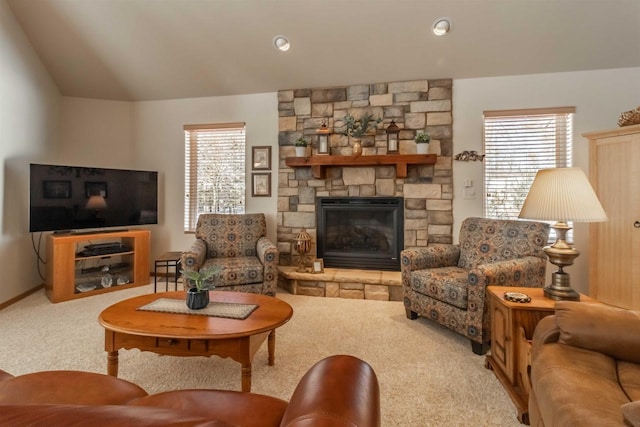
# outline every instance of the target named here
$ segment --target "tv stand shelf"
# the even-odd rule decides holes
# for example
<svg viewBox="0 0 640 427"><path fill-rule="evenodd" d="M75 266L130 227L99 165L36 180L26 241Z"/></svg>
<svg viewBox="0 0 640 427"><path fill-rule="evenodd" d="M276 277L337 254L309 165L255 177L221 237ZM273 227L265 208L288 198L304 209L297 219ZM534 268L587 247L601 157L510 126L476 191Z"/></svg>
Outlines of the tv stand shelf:
<svg viewBox="0 0 640 427"><path fill-rule="evenodd" d="M55 303L102 293L150 284L149 254L150 250L150 231L143 229L126 230L73 234L51 234L47 236L47 277L45 283L46 293L50 300ZM84 256L80 254L84 246L106 241L112 242L118 239L124 246L122 251L98 255Z"/></svg>
<svg viewBox="0 0 640 427"><path fill-rule="evenodd" d="M412 164L435 164L437 161L437 154L386 154L384 155L339 156L329 155L316 155L308 157L286 157L285 164L290 167L301 167L310 166L314 178L319 179L325 179L326 175L326 168L334 166L343 166L354 167L361 166L394 165L396 168L396 178L407 178L407 165Z"/></svg>

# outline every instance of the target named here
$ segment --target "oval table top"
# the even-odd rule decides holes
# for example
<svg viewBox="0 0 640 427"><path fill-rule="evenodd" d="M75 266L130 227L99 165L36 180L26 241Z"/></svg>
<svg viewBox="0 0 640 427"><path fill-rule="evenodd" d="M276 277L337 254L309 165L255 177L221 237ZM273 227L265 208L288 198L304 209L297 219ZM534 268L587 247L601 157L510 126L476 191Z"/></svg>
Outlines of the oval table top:
<svg viewBox="0 0 640 427"><path fill-rule="evenodd" d="M210 291L210 302L218 302L248 304L254 304L258 306L247 318L242 320L195 314L186 314L139 310L137 309L160 298L185 300L185 291L174 291L149 294L127 299L114 304L102 311L98 318L99 323L106 329L111 331L135 335L172 338L195 339L219 339L245 337L272 330L286 323L293 316L293 309L289 304L275 297L248 293L224 291Z"/></svg>

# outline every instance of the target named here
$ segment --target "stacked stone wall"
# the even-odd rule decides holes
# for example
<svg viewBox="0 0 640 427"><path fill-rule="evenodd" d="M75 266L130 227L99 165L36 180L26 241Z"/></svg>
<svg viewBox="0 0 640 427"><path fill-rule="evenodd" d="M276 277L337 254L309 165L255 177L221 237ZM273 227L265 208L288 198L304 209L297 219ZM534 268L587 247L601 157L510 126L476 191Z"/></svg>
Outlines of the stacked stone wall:
<svg viewBox="0 0 640 427"><path fill-rule="evenodd" d="M297 255L291 251L291 240L303 228L316 240L316 197L404 197L405 248L452 242L453 215L452 210L453 189L452 176L452 79L438 79L356 85L330 88L286 90L278 91L279 135L278 212L277 216L278 230L277 240L281 255L281 265L297 264ZM324 122L332 132L329 139L331 155L352 155L352 141L341 133L343 125L342 120L348 114L358 118L370 113L382 120L374 131L362 138L363 156L386 154L386 129L392 120L400 127L399 154L416 154L416 145L413 140L418 131L427 131L431 137L430 152L438 155L436 165L409 165L406 179L398 179L393 166L342 167L328 167L325 180L313 178L310 167L289 168L285 163L286 157L295 155L294 142L302 136L311 144L307 148L307 155L317 155L317 131ZM315 245L310 255L315 255Z"/></svg>

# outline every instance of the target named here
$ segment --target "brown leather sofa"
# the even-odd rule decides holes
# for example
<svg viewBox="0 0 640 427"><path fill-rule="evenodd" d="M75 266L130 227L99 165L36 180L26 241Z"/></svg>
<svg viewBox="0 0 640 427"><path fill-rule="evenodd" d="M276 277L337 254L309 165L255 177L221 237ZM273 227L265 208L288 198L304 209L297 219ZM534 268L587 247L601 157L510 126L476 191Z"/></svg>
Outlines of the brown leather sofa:
<svg viewBox="0 0 640 427"><path fill-rule="evenodd" d="M289 402L269 396L234 391L212 390L178 390L149 395L140 387L128 381L96 373L72 371L49 371L13 376L0 370L0 426L89 426L93 427L112 426L233 426L242 427L261 426L320 427L345 426L380 427L379 387L375 373L368 364L352 356L338 355L321 360L306 373L298 384Z"/></svg>
<svg viewBox="0 0 640 427"><path fill-rule="evenodd" d="M531 378L532 388L529 399L529 415L531 425L536 427L569 426L640 426L640 312L626 310L600 304L561 301L556 303L554 315L546 317L539 322L535 330L531 352Z"/></svg>

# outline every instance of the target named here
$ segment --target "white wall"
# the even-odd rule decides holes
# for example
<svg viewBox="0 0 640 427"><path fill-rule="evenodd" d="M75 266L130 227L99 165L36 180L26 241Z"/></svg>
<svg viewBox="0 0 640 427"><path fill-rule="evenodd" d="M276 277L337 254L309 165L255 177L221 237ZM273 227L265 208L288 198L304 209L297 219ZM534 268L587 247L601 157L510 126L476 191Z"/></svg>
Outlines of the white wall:
<svg viewBox="0 0 640 427"><path fill-rule="evenodd" d="M0 258L2 262L2 280L0 284L0 304L25 293L43 282L37 274L36 257L32 248L28 228L29 162L45 160L55 151L58 128L58 111L59 93L18 24L5 0L0 0L0 116L0 156L2 160L0 178L0 192L2 203L0 214L2 229L0 235Z"/></svg>
<svg viewBox="0 0 640 427"><path fill-rule="evenodd" d="M152 259L167 250L179 251L188 249L194 239L193 234L184 234L183 229L184 171L184 138L183 125L194 124L245 122L247 147L246 158L246 209L247 213L264 212L267 218L268 237L275 243L276 238L278 133L278 106L276 92L237 96L199 98L162 101L136 102L133 106L133 138L135 150L136 165L141 168L160 171L159 178L159 225L152 228ZM251 146L272 146L271 197L251 197Z"/></svg>
<svg viewBox="0 0 640 427"><path fill-rule="evenodd" d="M60 136L59 147L56 153L56 161L62 164L92 167L119 168L133 168L135 164L134 151L134 144L132 138L132 102L100 100L68 97L63 97L61 102L60 119Z"/></svg>
<svg viewBox="0 0 640 427"><path fill-rule="evenodd" d="M482 115L484 110L495 110L544 107L575 106L573 143L574 165L583 168L588 175L588 143L580 134L590 131L616 128L619 113L638 107L640 90L640 68L621 69L503 77L453 80L454 154L467 150L475 150L482 154ZM483 164L479 162L454 162L454 240L457 241L460 224L467 216L483 216ZM581 253L574 266L567 268L572 280L572 287L581 292L588 293L588 224L575 224L575 246ZM465 180L473 180L476 199L463 199L463 184ZM548 264L549 274L558 268Z"/></svg>

